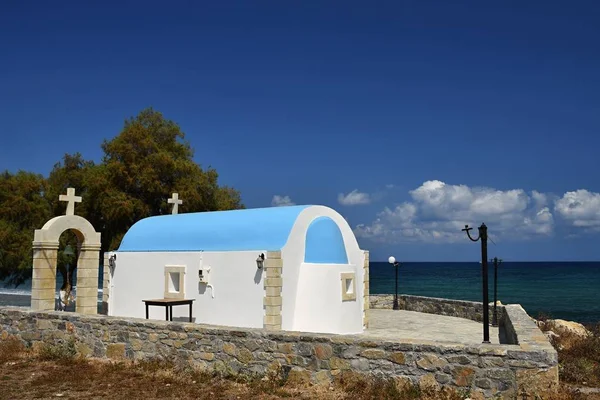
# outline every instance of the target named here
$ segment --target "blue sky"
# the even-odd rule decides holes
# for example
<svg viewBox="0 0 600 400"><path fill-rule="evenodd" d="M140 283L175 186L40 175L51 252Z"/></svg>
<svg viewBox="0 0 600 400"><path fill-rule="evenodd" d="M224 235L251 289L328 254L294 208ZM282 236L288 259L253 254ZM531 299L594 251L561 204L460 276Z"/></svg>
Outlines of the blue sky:
<svg viewBox="0 0 600 400"><path fill-rule="evenodd" d="M54 2L3 2L0 6L0 135L0 169L23 169L46 174L65 152L80 152L87 158L99 161L101 140L118 135L124 120L150 105L180 124L195 149L197 163L218 169L222 182L239 189L248 208L282 204L326 204L346 216L362 247L371 250L373 259L385 259L391 253L401 260L478 260L478 246L461 237L461 225L486 223L494 240L489 253L510 260L600 260L600 188L598 150L600 143L600 5L596 2L469 2L425 1L385 2L319 1L296 2L66 1Z"/></svg>

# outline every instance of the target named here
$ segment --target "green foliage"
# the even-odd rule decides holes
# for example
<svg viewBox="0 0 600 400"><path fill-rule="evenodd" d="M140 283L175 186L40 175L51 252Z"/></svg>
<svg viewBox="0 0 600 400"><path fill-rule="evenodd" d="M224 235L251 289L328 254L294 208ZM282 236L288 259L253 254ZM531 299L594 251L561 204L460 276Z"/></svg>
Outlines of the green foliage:
<svg viewBox="0 0 600 400"><path fill-rule="evenodd" d="M137 116L126 120L122 131L115 137L102 143L104 154L101 164L86 160L79 154L66 154L61 161L55 164L47 179L35 174L20 172L14 175L6 172L0 176L0 279L10 278L12 283L19 283L31 273L31 245L34 230L40 228L50 217L64 214L65 203L59 201L59 195L65 193L68 187L75 187L77 195L83 197L83 203L76 204L75 213L85 218L102 234L102 251L117 249L126 231L136 222L145 217L170 213L171 206L166 202L173 192L178 192L185 203L180 207L181 212L193 212L235 209L243 207L239 192L229 187L218 185L218 172L211 168L203 169L193 159L194 153L180 128L175 122L165 119L161 113L150 108L141 111ZM65 268L67 264L77 266L59 251L58 268L65 278L73 272ZM68 244L77 250L77 237L69 233L61 235L61 248Z"/></svg>
<svg viewBox="0 0 600 400"><path fill-rule="evenodd" d="M85 160L79 152L72 155L66 153L61 161L55 164L47 180L48 184L48 188L45 194L47 201L51 204L52 214L57 215L64 214L66 203L59 201L59 196L66 193L66 188L71 187L76 188L78 197L82 195L82 191L88 186L88 176L95 166L93 162ZM88 218L88 213L85 204L76 203L76 214Z"/></svg>
<svg viewBox="0 0 600 400"><path fill-rule="evenodd" d="M171 213L167 200L173 192L178 192L184 203L181 208L182 212L208 211L241 208L240 194L233 189L218 186L218 173L213 169L203 170L193 159L193 151L188 143L184 139L184 134L176 123L165 119L162 114L151 109L145 109L137 116L126 121L122 132L112 140L103 142L102 148L105 153L102 166L98 171L93 181L93 192L102 218L103 236L109 249L117 248L126 230L138 220L144 217Z"/></svg>
<svg viewBox="0 0 600 400"><path fill-rule="evenodd" d="M10 284L19 284L31 274L32 254L31 247L33 239L34 229L41 228L51 215L49 205L45 200L43 196L47 188L47 183L41 175L22 171L12 174L7 171L0 175L0 280L7 279Z"/></svg>

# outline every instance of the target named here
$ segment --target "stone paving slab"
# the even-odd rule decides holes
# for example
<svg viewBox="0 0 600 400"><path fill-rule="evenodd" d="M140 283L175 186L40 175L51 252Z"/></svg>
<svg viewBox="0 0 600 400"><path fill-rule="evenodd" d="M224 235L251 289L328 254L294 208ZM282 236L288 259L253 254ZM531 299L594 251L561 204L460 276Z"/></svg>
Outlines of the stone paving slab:
<svg viewBox="0 0 600 400"><path fill-rule="evenodd" d="M427 340L445 343L456 343L472 345L481 344L483 337L483 324L470 320L461 318L401 310L371 309L368 313L369 327L361 336L388 340L392 341L401 340ZM490 327L490 343L499 344L498 328Z"/></svg>

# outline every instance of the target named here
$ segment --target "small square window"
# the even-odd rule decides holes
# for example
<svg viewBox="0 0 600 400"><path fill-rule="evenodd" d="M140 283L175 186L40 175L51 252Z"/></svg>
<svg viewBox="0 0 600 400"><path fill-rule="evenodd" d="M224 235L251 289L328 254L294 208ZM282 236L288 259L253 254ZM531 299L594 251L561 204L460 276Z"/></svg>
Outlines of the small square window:
<svg viewBox="0 0 600 400"><path fill-rule="evenodd" d="M164 298L168 298L181 299L185 298L185 284L184 286L185 271L186 267L184 266L167 265L164 270L165 274L165 283Z"/></svg>
<svg viewBox="0 0 600 400"><path fill-rule="evenodd" d="M179 283L180 277L180 273L178 272L169 272L169 293L179 293L180 291L180 281Z"/></svg>
<svg viewBox="0 0 600 400"><path fill-rule="evenodd" d="M356 292L355 273L341 273L342 297L342 301L349 301L356 300Z"/></svg>
<svg viewBox="0 0 600 400"><path fill-rule="evenodd" d="M354 280L352 279L346 279L345 282L346 285L345 286L346 294L354 294Z"/></svg>

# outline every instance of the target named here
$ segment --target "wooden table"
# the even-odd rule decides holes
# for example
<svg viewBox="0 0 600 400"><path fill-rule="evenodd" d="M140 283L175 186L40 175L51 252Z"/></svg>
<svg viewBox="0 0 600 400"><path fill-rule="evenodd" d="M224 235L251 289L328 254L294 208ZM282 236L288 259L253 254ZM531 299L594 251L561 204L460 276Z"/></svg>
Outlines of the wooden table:
<svg viewBox="0 0 600 400"><path fill-rule="evenodd" d="M192 304L195 299L154 299L152 300L141 300L145 303L146 313L146 319L149 319L149 306L164 306L166 311L166 321L172 321L173 314L172 310L173 306L180 305L189 305L189 322L192 322Z"/></svg>

